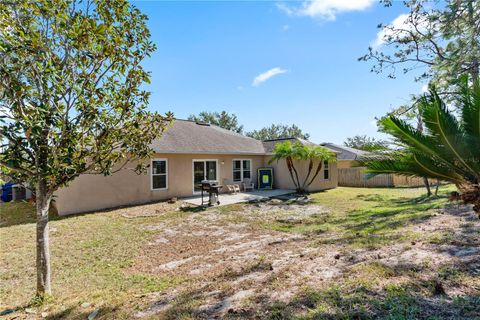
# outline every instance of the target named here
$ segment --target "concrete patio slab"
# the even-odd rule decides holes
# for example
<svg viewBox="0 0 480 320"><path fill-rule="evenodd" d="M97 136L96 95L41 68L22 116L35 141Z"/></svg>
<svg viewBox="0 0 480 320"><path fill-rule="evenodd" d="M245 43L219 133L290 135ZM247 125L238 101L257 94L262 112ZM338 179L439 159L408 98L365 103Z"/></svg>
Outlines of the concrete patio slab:
<svg viewBox="0 0 480 320"><path fill-rule="evenodd" d="M256 190L248 192L241 192L234 194L229 194L223 193L219 195L220 206L253 201L256 201L293 193L295 192L294 190L282 189L275 189L273 190ZM200 196L196 196L194 197L180 199L188 203L200 206L202 201ZM208 195L205 195L203 200L208 201Z"/></svg>

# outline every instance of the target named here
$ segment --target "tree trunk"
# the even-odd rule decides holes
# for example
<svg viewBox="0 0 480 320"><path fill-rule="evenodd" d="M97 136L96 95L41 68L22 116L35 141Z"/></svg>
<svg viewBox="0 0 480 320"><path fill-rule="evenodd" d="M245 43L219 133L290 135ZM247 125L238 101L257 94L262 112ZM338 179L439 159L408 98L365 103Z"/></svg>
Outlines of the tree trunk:
<svg viewBox="0 0 480 320"><path fill-rule="evenodd" d="M291 178L297 190L299 189L299 188L296 183L293 173L292 165L289 159L287 157L286 161L287 167L289 171Z"/></svg>
<svg viewBox="0 0 480 320"><path fill-rule="evenodd" d="M477 81L475 80L478 79L480 70L480 62L475 58L474 57L469 71L473 81ZM477 21L475 21L475 10L473 4L474 1L470 0L468 3L468 15L469 19L468 20L469 24L475 28L477 28ZM476 32L472 32L471 37L471 44L474 48L478 40L477 39L478 35Z"/></svg>
<svg viewBox="0 0 480 320"><path fill-rule="evenodd" d="M51 294L51 273L50 262L49 239L49 224L48 215L51 197L47 189L47 185L46 181L40 181L37 183L36 194L37 228L36 257L37 279L37 296L43 297L43 296Z"/></svg>
<svg viewBox="0 0 480 320"><path fill-rule="evenodd" d="M308 179L310 176L313 169L314 164L312 159L310 159L309 163L308 170L307 174L302 185L302 189L306 190L309 185L307 185L308 181Z"/></svg>
<svg viewBox="0 0 480 320"><path fill-rule="evenodd" d="M293 159L289 158L287 158L287 163L288 161L289 165L293 171L295 178L294 177L291 172L292 179L295 185L297 193L302 194L305 192L301 186L300 181L297 170L296 169L293 162Z"/></svg>
<svg viewBox="0 0 480 320"><path fill-rule="evenodd" d="M429 183L428 178L424 177L423 179L425 187L426 187L427 191L427 195L428 197L432 195Z"/></svg>
<svg viewBox="0 0 480 320"><path fill-rule="evenodd" d="M291 161L291 166L295 175L296 182L296 186L299 186L297 187L300 191L301 189L300 180L298 174L298 173L294 165L293 160L292 158Z"/></svg>
<svg viewBox="0 0 480 320"><path fill-rule="evenodd" d="M421 133L423 132L423 122L420 113L418 113L417 118L417 131ZM428 197L432 195L428 179L429 178L423 177L423 181L427 191L427 195Z"/></svg>
<svg viewBox="0 0 480 320"><path fill-rule="evenodd" d="M307 186L310 186L313 182L320 172L323 166L324 159L320 159L320 161L318 165L315 173L311 180L309 182Z"/></svg>
<svg viewBox="0 0 480 320"><path fill-rule="evenodd" d="M438 194L439 187L440 183L440 181L438 178L436 181L435 196L439 195Z"/></svg>

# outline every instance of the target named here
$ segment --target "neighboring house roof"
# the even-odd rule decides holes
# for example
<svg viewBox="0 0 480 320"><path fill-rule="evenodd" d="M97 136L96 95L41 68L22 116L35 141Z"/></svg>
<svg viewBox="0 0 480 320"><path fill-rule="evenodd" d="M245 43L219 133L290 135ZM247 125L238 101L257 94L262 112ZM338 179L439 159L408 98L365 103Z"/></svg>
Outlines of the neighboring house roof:
<svg viewBox="0 0 480 320"><path fill-rule="evenodd" d="M257 154L264 155L265 151L261 141L251 138L217 126L192 121L176 119L168 130L163 133L161 137L153 142L151 146L158 153L198 154L248 154L252 155Z"/></svg>
<svg viewBox="0 0 480 320"><path fill-rule="evenodd" d="M272 154L276 144L281 143L288 141L290 141L292 144L297 142L303 145L311 146L318 145L310 141L304 139L298 138L279 138L281 139L277 139L267 140L263 141L263 145L265 149L265 153L268 154ZM327 146L326 148L337 153L339 153L337 151Z"/></svg>
<svg viewBox="0 0 480 320"><path fill-rule="evenodd" d="M337 156L338 160L357 160L364 156L368 155L369 153L365 151L349 147L338 145L331 143L322 143L321 145L337 151L341 153Z"/></svg>

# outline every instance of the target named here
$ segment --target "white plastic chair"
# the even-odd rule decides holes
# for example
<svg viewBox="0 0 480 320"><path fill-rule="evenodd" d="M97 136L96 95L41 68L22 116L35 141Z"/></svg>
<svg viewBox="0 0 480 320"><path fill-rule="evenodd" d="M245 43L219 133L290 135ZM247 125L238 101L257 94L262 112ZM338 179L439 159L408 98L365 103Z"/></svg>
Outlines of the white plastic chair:
<svg viewBox="0 0 480 320"><path fill-rule="evenodd" d="M243 189L244 191L248 191L249 189L253 191L254 189L254 183L251 182L251 179L247 178L246 177L243 181Z"/></svg>

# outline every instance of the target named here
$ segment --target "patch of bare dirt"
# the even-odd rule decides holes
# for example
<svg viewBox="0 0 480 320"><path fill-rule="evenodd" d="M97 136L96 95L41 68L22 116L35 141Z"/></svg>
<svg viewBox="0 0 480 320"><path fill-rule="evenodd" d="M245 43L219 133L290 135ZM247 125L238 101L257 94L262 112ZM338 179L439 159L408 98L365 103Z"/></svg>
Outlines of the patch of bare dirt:
<svg viewBox="0 0 480 320"><path fill-rule="evenodd" d="M170 212L181 209L187 208L192 205L190 205L182 201L175 201L171 202L165 201L167 202L160 202L130 207L121 208L116 210L118 214L125 218L134 218L151 217L166 214L164 213Z"/></svg>
<svg viewBox="0 0 480 320"><path fill-rule="evenodd" d="M303 236L263 230L243 224L220 224L216 223L208 224L201 222L189 222L171 226L163 225L157 237L144 249L136 268L144 272L151 272L160 274L171 273L177 275L193 277L218 276L222 274L227 270L235 270L245 264L251 263L278 250L279 247L297 246L295 242L303 240Z"/></svg>
<svg viewBox="0 0 480 320"><path fill-rule="evenodd" d="M175 304L195 302L194 313L200 318L217 318L247 309L255 308L256 299L268 297L269 302L281 301L288 302L306 286L321 287L325 284L349 276L354 268L373 263L377 263L395 270L436 270L442 266L468 266L472 272L480 272L480 266L474 267L480 259L480 240L474 234L480 230L480 221L473 219L469 209L453 207L440 211L427 222L410 227L409 231L449 235L448 242L436 242L426 241L388 245L378 249L349 249L340 244L317 245L314 237L263 229L254 224L225 222L221 219L222 213L215 209L193 214L179 222L145 225L145 229L158 231L153 240L144 248L133 268L137 271L154 274L186 277L192 280L187 286L173 289L159 296L151 297L149 306L135 314L137 318L150 317L170 312ZM316 214L329 214L323 207L311 205L288 205L275 202L244 206L244 214L260 222L262 217L280 211L282 218L297 219ZM442 287L446 294L458 295L472 293L472 287Z"/></svg>

